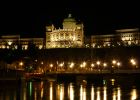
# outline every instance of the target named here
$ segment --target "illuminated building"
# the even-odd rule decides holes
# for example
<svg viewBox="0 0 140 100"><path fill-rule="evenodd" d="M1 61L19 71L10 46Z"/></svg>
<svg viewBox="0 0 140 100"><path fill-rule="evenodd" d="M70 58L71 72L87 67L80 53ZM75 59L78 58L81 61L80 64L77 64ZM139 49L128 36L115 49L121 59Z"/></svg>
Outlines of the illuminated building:
<svg viewBox="0 0 140 100"><path fill-rule="evenodd" d="M120 36L122 42L125 46L130 45L140 45L140 33L138 28L134 28L136 29L126 29L116 30L116 31Z"/></svg>
<svg viewBox="0 0 140 100"><path fill-rule="evenodd" d="M20 42L20 46L21 45L23 50L27 50L29 47L30 46L33 44L37 49L43 49L44 43L43 41L45 40L42 38L21 38Z"/></svg>
<svg viewBox="0 0 140 100"><path fill-rule="evenodd" d="M20 35L3 35L2 37L1 35L0 42L0 49L17 49L18 47L18 46L20 39Z"/></svg>
<svg viewBox="0 0 140 100"><path fill-rule="evenodd" d="M42 49L44 45L43 41L45 40L42 38L21 38L20 35L3 35L2 37L1 35L0 42L0 49L14 49L12 50L17 49L18 49L18 48L20 45L22 50L27 50L28 49L30 45L34 45L37 49Z"/></svg>
<svg viewBox="0 0 140 100"><path fill-rule="evenodd" d="M64 26L61 28L56 29L53 24L51 25L46 26L45 37L40 37L42 38L36 37L29 37L31 38L27 37L29 36L23 37L19 35L2 35L0 38L0 49L18 49L19 47L19 45L22 50L28 50L29 47L33 46L38 49L42 49L61 48L106 48L122 46L139 46L140 44L140 32L138 28L127 29L123 29L115 30L116 31L112 34L102 35L94 35L87 37L88 36L84 36L84 27L82 22L77 21L73 18L72 17L70 13L67 18L64 19L62 25Z"/></svg>
<svg viewBox="0 0 140 100"><path fill-rule="evenodd" d="M105 35L92 35L91 38L91 47L94 48L104 48L111 47L126 46L139 46L140 44L140 33L138 28L135 28L131 29L125 29L115 30L115 34Z"/></svg>
<svg viewBox="0 0 140 100"><path fill-rule="evenodd" d="M78 23L74 18L73 19L70 13L67 19L66 17L63 21L63 29L59 29L61 28L57 29L53 26L55 25L46 26L46 48L67 48L74 47L72 48L78 47L82 47L83 45L83 43L84 39L83 41L84 36L83 25L82 23Z"/></svg>

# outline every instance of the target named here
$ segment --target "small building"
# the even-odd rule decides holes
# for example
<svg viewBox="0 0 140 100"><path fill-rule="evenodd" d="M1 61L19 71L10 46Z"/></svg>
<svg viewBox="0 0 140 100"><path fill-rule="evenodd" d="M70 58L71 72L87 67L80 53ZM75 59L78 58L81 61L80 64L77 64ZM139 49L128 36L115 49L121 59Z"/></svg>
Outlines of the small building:
<svg viewBox="0 0 140 100"><path fill-rule="evenodd" d="M19 46L20 46L22 50L27 50L31 44L34 44L35 47L39 49L42 49L44 45L44 38L23 38L19 35L2 35L0 39L0 49L13 49L14 50L19 48Z"/></svg>

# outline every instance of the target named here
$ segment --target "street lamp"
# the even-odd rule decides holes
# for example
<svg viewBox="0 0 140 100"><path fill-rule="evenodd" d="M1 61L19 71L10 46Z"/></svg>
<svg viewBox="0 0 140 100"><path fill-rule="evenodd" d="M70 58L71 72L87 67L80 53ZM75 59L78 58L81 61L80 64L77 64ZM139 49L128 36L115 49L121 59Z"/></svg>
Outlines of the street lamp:
<svg viewBox="0 0 140 100"><path fill-rule="evenodd" d="M23 61L19 62L20 69L22 69L22 66L25 64L22 62Z"/></svg>
<svg viewBox="0 0 140 100"><path fill-rule="evenodd" d="M95 63L99 66L100 65L100 61L98 61Z"/></svg>
<svg viewBox="0 0 140 100"><path fill-rule="evenodd" d="M113 60L112 63L113 64L115 65L117 63L116 60Z"/></svg>
<svg viewBox="0 0 140 100"><path fill-rule="evenodd" d="M23 66L23 62L20 62L19 65L22 66Z"/></svg>
<svg viewBox="0 0 140 100"><path fill-rule="evenodd" d="M130 63L137 68L136 64L137 66L137 64L135 59L130 59Z"/></svg>
<svg viewBox="0 0 140 100"><path fill-rule="evenodd" d="M130 60L130 61L132 65L136 65L136 61L133 59Z"/></svg>
<svg viewBox="0 0 140 100"><path fill-rule="evenodd" d="M87 66L86 65L86 62L83 62L83 67Z"/></svg>
<svg viewBox="0 0 140 100"><path fill-rule="evenodd" d="M72 68L74 67L74 63L72 62L69 67Z"/></svg>
<svg viewBox="0 0 140 100"><path fill-rule="evenodd" d="M53 66L53 64L50 64L51 69Z"/></svg>
<svg viewBox="0 0 140 100"><path fill-rule="evenodd" d="M117 63L118 68L121 64L120 62L117 62Z"/></svg>
<svg viewBox="0 0 140 100"><path fill-rule="evenodd" d="M107 65L107 63L103 63L104 69Z"/></svg>
<svg viewBox="0 0 140 100"><path fill-rule="evenodd" d="M91 67L93 68L95 66L92 62Z"/></svg>
<svg viewBox="0 0 140 100"><path fill-rule="evenodd" d="M97 61L96 63L98 66L99 69L100 62L101 61Z"/></svg>

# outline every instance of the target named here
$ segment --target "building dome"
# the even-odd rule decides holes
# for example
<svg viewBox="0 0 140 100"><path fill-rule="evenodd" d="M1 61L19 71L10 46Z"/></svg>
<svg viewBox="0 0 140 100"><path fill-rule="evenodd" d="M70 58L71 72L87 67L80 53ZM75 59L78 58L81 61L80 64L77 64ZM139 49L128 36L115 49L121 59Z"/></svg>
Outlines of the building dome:
<svg viewBox="0 0 140 100"><path fill-rule="evenodd" d="M71 13L70 15L69 13L68 18L65 18L63 22L75 22L77 21L73 18L72 17Z"/></svg>

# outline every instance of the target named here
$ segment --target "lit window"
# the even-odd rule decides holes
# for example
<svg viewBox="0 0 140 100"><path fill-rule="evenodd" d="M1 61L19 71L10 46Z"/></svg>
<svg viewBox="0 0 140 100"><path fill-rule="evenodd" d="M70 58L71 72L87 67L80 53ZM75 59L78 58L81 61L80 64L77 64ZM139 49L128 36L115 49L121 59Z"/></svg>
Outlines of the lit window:
<svg viewBox="0 0 140 100"><path fill-rule="evenodd" d="M11 45L12 43L12 41L8 41L8 45Z"/></svg>
<svg viewBox="0 0 140 100"><path fill-rule="evenodd" d="M77 29L81 29L81 27L77 27Z"/></svg>

